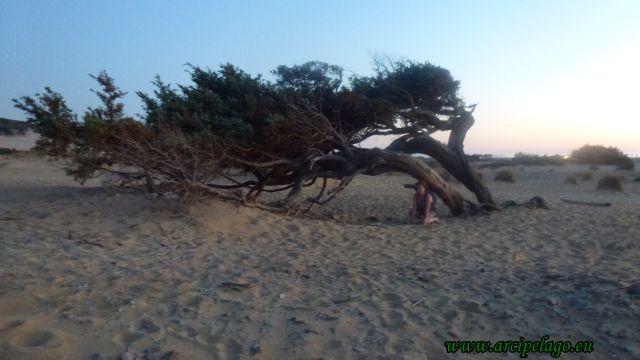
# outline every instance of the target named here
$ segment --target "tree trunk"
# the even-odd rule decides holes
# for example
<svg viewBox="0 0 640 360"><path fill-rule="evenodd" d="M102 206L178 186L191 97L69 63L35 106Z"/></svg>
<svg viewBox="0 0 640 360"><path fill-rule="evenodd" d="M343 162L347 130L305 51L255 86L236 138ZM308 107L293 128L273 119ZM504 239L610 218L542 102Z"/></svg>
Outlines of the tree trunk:
<svg viewBox="0 0 640 360"><path fill-rule="evenodd" d="M474 122L473 116L468 112L467 116L457 119L457 123L452 128L448 143L444 144L432 138L426 134L415 135L409 134L399 138L390 144L387 150L403 152L411 154L419 153L427 155L433 158L437 161L454 177L458 180L474 194L482 207L488 210L494 210L498 209L490 191L486 186L478 174L471 166L464 152L463 143L467 132Z"/></svg>
<svg viewBox="0 0 640 360"><path fill-rule="evenodd" d="M357 149L357 153L353 157L343 158L343 161L335 161L335 154L328 160L317 160L311 168L306 162L296 172L296 177L294 185L286 198L279 202L278 206L291 207L298 205L298 201L301 197L302 184L305 180L320 177L341 179L361 174L373 176L392 171L400 171L426 183L428 187L436 193L450 209L455 216L464 212L465 199L462 195L444 181L437 172L427 166L421 161L406 154L377 149Z"/></svg>
<svg viewBox="0 0 640 360"><path fill-rule="evenodd" d="M387 168L394 170L403 172L417 179L426 183L430 190L433 190L443 201L449 208L454 215L461 215L464 211L464 197L458 191L453 188L435 171L427 166L421 161L410 156L386 151L382 151L382 155L385 160L384 164L377 167L381 170ZM369 172L372 176L376 174L375 169Z"/></svg>

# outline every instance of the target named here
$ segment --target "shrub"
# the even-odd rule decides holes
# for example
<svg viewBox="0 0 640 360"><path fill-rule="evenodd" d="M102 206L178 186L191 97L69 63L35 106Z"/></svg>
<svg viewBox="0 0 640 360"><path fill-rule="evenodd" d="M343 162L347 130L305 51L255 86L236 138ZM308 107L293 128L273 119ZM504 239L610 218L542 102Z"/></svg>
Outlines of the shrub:
<svg viewBox="0 0 640 360"><path fill-rule="evenodd" d="M16 149L8 148L0 148L0 155L10 155L16 153L17 151Z"/></svg>
<svg viewBox="0 0 640 360"><path fill-rule="evenodd" d="M622 180L620 177L613 175L604 175L598 182L597 186L597 190L603 190L622 191Z"/></svg>
<svg viewBox="0 0 640 360"><path fill-rule="evenodd" d="M585 145L579 149L575 150L571 153L571 161L579 164L602 165L614 165L619 169L627 170L634 168L634 164L631 158L627 157L620 149L613 147L607 147L600 145Z"/></svg>
<svg viewBox="0 0 640 360"><path fill-rule="evenodd" d="M598 171L599 169L599 167L597 166L590 166L590 167L589 169L593 171Z"/></svg>
<svg viewBox="0 0 640 360"><path fill-rule="evenodd" d="M496 175L494 179L496 181L500 181L512 183L516 181L515 180L513 174L510 170L500 170Z"/></svg>
<svg viewBox="0 0 640 360"><path fill-rule="evenodd" d="M10 136L21 135L25 135L30 128L29 124L27 122L8 119L4 118L0 118L0 135Z"/></svg>
<svg viewBox="0 0 640 360"><path fill-rule="evenodd" d="M565 165L566 162L561 155L555 155L549 156L545 155L541 156L533 154L528 154L520 152L514 155L513 162L514 164L523 165L541 165L539 166L548 165L553 165L558 166Z"/></svg>
<svg viewBox="0 0 640 360"><path fill-rule="evenodd" d="M513 166L517 165L513 162L512 158L508 160L493 160L489 162L482 164L478 165L478 168L481 169L487 168L494 169L502 167Z"/></svg>
<svg viewBox="0 0 640 360"><path fill-rule="evenodd" d="M635 165L631 159L629 162L625 162L621 164L617 164L616 167L619 170L633 170L635 166Z"/></svg>
<svg viewBox="0 0 640 360"><path fill-rule="evenodd" d="M582 181L592 181L593 179L593 175L589 172L585 172L580 176Z"/></svg>
<svg viewBox="0 0 640 360"><path fill-rule="evenodd" d="M634 182L640 182L640 176L638 176L634 178L633 181Z"/></svg>
<svg viewBox="0 0 640 360"><path fill-rule="evenodd" d="M569 175L565 178L564 182L568 184L577 184L577 176L575 175Z"/></svg>

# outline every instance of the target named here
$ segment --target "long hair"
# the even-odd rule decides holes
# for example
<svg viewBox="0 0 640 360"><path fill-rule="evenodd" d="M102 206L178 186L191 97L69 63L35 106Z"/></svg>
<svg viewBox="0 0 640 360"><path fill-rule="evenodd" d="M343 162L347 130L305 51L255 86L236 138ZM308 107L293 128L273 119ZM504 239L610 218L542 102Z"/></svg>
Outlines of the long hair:
<svg viewBox="0 0 640 360"><path fill-rule="evenodd" d="M425 192L428 192L428 187L426 183L419 181L415 183L413 188L417 193L418 189L418 186L421 185L425 188Z"/></svg>

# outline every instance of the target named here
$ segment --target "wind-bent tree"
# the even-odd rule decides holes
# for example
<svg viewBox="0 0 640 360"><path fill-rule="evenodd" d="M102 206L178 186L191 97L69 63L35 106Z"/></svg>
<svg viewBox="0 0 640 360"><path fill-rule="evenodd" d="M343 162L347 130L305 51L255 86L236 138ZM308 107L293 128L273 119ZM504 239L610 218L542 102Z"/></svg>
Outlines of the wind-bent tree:
<svg viewBox="0 0 640 360"><path fill-rule="evenodd" d="M446 69L427 63L401 61L377 66L373 77L355 76L345 81L341 67L320 62L310 62L296 66L280 66L273 72L275 82L252 76L230 64L223 65L216 72L191 66L191 85L179 86L175 89L156 78L154 94L138 93L144 103L145 113L139 121L125 115L120 100L124 95L104 71L96 78L102 89L96 92L103 106L85 112L80 122L66 105L61 95L47 88L44 94L14 100L17 107L25 111L41 136L38 146L52 156L68 159L67 171L81 181L106 172L114 175L125 184L143 182L149 191L169 187L184 194L207 193L270 209L301 210L332 200L357 174L376 175L391 171L401 171L427 183L439 195L454 214L461 214L467 206L477 209L478 205L465 198L423 162L408 154L419 153L431 156L475 194L482 209L497 209L490 193L469 163L463 149L465 135L474 122L472 114L474 106L467 106L458 95L459 84ZM365 149L358 145L374 135L399 135L386 149ZM267 205L257 200L263 192L287 192L281 200ZM305 198L302 189L319 180L323 182L318 193ZM448 144L441 143L430 137L436 131L450 131ZM241 198L226 190L239 188L249 189ZM341 180L337 186L328 189L328 178Z"/></svg>

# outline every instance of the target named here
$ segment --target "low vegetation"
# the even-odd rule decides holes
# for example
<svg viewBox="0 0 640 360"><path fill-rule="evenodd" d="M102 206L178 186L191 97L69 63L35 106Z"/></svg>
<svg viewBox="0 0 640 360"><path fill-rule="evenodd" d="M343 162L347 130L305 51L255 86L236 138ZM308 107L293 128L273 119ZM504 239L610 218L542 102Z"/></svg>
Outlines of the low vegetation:
<svg viewBox="0 0 640 360"><path fill-rule="evenodd" d="M484 163L477 166L480 168L497 168L511 166L564 166L567 162L562 155L538 155L519 152L515 154L513 158L504 159L494 158L487 155L473 155L473 161L487 161Z"/></svg>
<svg viewBox="0 0 640 360"><path fill-rule="evenodd" d="M29 123L22 121L13 120L4 118L0 118L0 135L10 136L21 135L25 135L30 128Z"/></svg>
<svg viewBox="0 0 640 360"><path fill-rule="evenodd" d="M605 175L598 181L597 186L597 190L603 190L616 191L620 192L623 190L622 185L622 180L619 176L613 175Z"/></svg>
<svg viewBox="0 0 640 360"><path fill-rule="evenodd" d="M571 162L579 164L596 165L613 165L622 170L629 170L634 168L634 163L632 159L625 155L622 151L615 147L607 147L600 145L584 145L584 146L572 152L570 158Z"/></svg>
<svg viewBox="0 0 640 360"><path fill-rule="evenodd" d="M499 181L513 183L515 182L515 179L513 173L509 170L499 170L494 179L495 181Z"/></svg>
<svg viewBox="0 0 640 360"><path fill-rule="evenodd" d="M10 155L18 152L17 151L17 150L12 148L0 148L0 155Z"/></svg>
<svg viewBox="0 0 640 360"><path fill-rule="evenodd" d="M539 156L541 155L530 154L519 152L514 155L513 161L515 165L537 165L541 166L546 165L562 166L566 164L566 160L560 155L553 155L549 156L545 155Z"/></svg>
<svg viewBox="0 0 640 360"><path fill-rule="evenodd" d="M567 175L565 178L564 182L568 184L577 184L577 176L575 175Z"/></svg>
<svg viewBox="0 0 640 360"><path fill-rule="evenodd" d="M588 172L584 172L586 173L581 174L580 178L584 181L591 181L593 180L593 176L592 173Z"/></svg>

